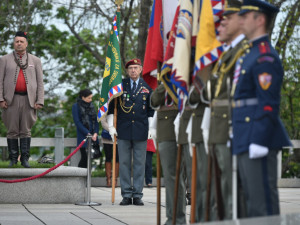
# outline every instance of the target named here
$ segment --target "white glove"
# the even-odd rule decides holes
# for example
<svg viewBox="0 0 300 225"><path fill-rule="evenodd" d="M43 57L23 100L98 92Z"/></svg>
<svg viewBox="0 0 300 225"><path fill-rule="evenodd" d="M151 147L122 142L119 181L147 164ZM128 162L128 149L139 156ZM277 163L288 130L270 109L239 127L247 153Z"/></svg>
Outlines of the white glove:
<svg viewBox="0 0 300 225"><path fill-rule="evenodd" d="M114 135L118 136L117 135L117 132L113 124L114 116L113 114L111 114L107 115L108 130L113 142L114 142Z"/></svg>
<svg viewBox="0 0 300 225"><path fill-rule="evenodd" d="M178 141L179 129L180 119L180 115L181 117L180 113L178 113L174 121L173 122L174 126L174 130L176 139L176 143Z"/></svg>
<svg viewBox="0 0 300 225"><path fill-rule="evenodd" d="M202 121L201 126L203 137L204 144L206 153L207 155L209 150L208 146L209 132L210 125L210 121L211 109L208 107L206 107L204 113Z"/></svg>
<svg viewBox="0 0 300 225"><path fill-rule="evenodd" d="M267 147L255 144L251 143L253 144L250 144L249 149L249 158L252 159L260 158L266 156L268 154L269 150Z"/></svg>
<svg viewBox="0 0 300 225"><path fill-rule="evenodd" d="M148 135L148 139L152 139L152 135L150 131L153 119L152 117L148 117L148 128L149 126Z"/></svg>

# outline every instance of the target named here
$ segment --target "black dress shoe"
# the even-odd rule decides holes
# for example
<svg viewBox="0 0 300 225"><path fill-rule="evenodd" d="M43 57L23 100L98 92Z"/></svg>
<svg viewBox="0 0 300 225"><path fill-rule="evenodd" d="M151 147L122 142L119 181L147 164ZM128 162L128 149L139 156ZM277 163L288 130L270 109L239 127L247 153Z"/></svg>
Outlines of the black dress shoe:
<svg viewBox="0 0 300 225"><path fill-rule="evenodd" d="M127 205L131 205L132 203L132 199L130 198L124 197L122 201L121 200L120 205L124 205L123 206Z"/></svg>
<svg viewBox="0 0 300 225"><path fill-rule="evenodd" d="M133 198L133 203L134 205L143 206L144 205L143 201L139 198Z"/></svg>

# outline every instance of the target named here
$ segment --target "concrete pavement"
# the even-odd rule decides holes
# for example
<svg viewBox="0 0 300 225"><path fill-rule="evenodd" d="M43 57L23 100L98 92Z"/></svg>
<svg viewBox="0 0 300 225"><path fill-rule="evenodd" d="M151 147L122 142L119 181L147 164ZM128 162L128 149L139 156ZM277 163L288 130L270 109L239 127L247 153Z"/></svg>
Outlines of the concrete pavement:
<svg viewBox="0 0 300 225"><path fill-rule="evenodd" d="M144 188L144 199L145 206L120 206L119 203L121 201L120 188L116 188L115 195L115 204L111 204L111 189L103 187L93 187L91 190L91 202L103 203L101 206L82 206L71 204L0 204L0 225L40 225L44 224L55 225L66 225L107 224L117 225L121 224L140 225L156 225L156 188ZM269 224L273 225L278 224L293 225L300 224L300 188L279 188L280 196L281 216L254 219L250 219L235 221L229 221L213 223L207 223L211 225L215 224L222 225L238 224L242 225L259 224ZM161 211L161 224L165 223L165 189L162 187L161 200L162 204ZM188 205L187 210L187 220L189 222L190 208Z"/></svg>

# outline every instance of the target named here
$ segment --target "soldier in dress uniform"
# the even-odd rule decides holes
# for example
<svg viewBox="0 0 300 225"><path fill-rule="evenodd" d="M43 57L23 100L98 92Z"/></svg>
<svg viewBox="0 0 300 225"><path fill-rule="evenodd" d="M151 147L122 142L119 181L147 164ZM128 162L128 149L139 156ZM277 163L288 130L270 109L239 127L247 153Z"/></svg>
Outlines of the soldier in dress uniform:
<svg viewBox="0 0 300 225"><path fill-rule="evenodd" d="M196 191L196 205L195 222L205 222L205 217L206 197L207 183L207 179L208 157L204 146L202 133L199 129L201 126L202 121L205 108L207 105L203 103L200 98L200 93L196 89L192 89L190 93L188 102L191 113L189 115L193 117L192 124L192 132L191 143L195 144L196 148L197 166L197 177L196 184L197 182ZM214 200L213 195L210 199L210 205L212 209L214 206ZM212 218L215 218L215 215L211 215Z"/></svg>
<svg viewBox="0 0 300 225"><path fill-rule="evenodd" d="M123 90L123 95L118 98L117 107L117 131L113 125L113 110L114 106L113 101L110 105L109 112L107 119L109 126L109 132L113 139L115 134L118 136L119 170L121 192L123 199L119 205L128 205L132 204L137 205L144 205L143 201L141 200L143 196L144 177L145 173L146 149L148 136L149 125L155 111L150 106L150 95L152 91L148 85L140 76L142 69L142 65L140 59L132 59L126 63L125 67L130 77L122 80ZM131 183L131 168L132 156L133 158L133 186Z"/></svg>
<svg viewBox="0 0 300 225"><path fill-rule="evenodd" d="M224 10L223 17L222 26L224 26L224 30L220 32L220 40L226 44L226 51L221 56L217 63L216 63L212 73L211 81L213 85L213 93L211 93L212 98L211 107L211 114L209 136L209 144L215 155L220 172L221 201L217 202L224 205L219 206L224 210L223 218L218 219L232 219L232 154L230 149L227 144L229 140L229 125L228 121L231 114L229 110L230 98L230 85L232 81L236 62L240 50L242 46L242 43L245 37L242 33L239 23L240 18L238 14L242 3L238 0L228 0Z"/></svg>
<svg viewBox="0 0 300 225"><path fill-rule="evenodd" d="M174 200L175 179L176 175L176 163L178 147L177 146L175 133L174 128L174 121L178 113L178 107L171 103L171 96L166 95L166 91L164 85L160 84L156 89L151 96L151 106L157 110L157 135L154 134L157 138L159 152L161 161L162 169L164 176L164 180L166 195L166 213L167 221L164 223L167 225L171 225L172 223ZM186 224L185 211L186 211L185 194L185 185L182 176L182 169L181 171L179 182L178 197L176 217L176 224Z"/></svg>
<svg viewBox="0 0 300 225"><path fill-rule="evenodd" d="M233 84L233 154L237 154L239 172L246 199L248 217L274 215L279 214L279 201L277 185L277 153L282 147L291 145L287 134L279 117L280 97L281 88L284 72L281 62L277 53L271 45L267 33L271 25L274 18L279 10L278 8L264 1L258 0L244 0L243 4L239 13L242 18L241 24L243 32L249 40L249 48L237 63Z"/></svg>
<svg viewBox="0 0 300 225"><path fill-rule="evenodd" d="M182 150L184 161L183 159L184 165L184 172L185 170L184 177L186 185L186 192L187 204L190 205L191 203L191 185L192 165L192 159L190 153L189 145L188 140L188 136L186 132L186 128L187 128L190 117L192 114L192 108L191 108L187 105L186 104L184 111L181 116L180 118L179 125L178 138L177 142L182 145Z"/></svg>

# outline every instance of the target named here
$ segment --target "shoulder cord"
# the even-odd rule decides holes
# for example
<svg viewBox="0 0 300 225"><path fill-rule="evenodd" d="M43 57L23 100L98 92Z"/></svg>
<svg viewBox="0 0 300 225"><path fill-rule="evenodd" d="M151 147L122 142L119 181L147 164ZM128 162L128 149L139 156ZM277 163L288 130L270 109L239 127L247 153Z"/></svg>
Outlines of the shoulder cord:
<svg viewBox="0 0 300 225"><path fill-rule="evenodd" d="M121 96L120 98L120 102L121 110L122 108L123 112L127 113L130 113L131 109L132 111L133 105L129 106L131 107L127 107L126 108L125 103L123 103Z"/></svg>
<svg viewBox="0 0 300 225"><path fill-rule="evenodd" d="M220 77L219 77L216 89L215 96L216 97L218 96L220 91L223 78L225 74L229 72L229 71L235 64L238 59L243 55L246 50L250 48L250 46L247 40L243 40L242 45L242 46L237 52L233 58L229 63L227 67L226 67L225 63L222 63L222 64L219 71L220 71ZM220 67L215 66L213 72L217 72L214 70L216 70ZM223 57L223 53L220 58Z"/></svg>

